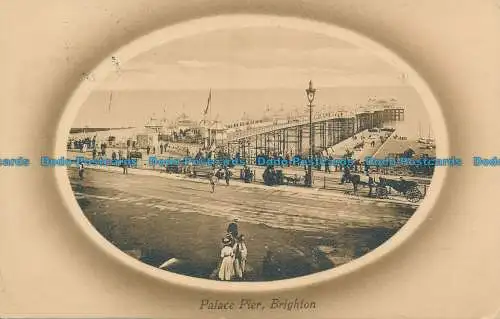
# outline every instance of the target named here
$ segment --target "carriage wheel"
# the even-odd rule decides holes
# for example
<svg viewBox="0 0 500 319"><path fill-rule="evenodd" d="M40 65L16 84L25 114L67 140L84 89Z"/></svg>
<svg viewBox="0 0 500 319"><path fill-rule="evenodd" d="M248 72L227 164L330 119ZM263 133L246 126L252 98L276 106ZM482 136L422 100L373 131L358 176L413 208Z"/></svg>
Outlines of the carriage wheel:
<svg viewBox="0 0 500 319"><path fill-rule="evenodd" d="M376 190L376 194L377 198L383 199L388 197L388 192L386 188L386 187L381 186L383 187L377 187Z"/></svg>
<svg viewBox="0 0 500 319"><path fill-rule="evenodd" d="M406 199L411 202L414 203L418 202L422 197L422 193L416 187L411 189L406 193Z"/></svg>

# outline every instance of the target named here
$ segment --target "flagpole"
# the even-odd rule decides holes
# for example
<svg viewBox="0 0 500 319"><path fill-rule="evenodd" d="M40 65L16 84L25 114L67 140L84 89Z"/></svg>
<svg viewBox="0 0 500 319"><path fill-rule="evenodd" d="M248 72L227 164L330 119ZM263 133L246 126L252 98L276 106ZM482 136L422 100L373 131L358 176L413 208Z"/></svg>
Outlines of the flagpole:
<svg viewBox="0 0 500 319"><path fill-rule="evenodd" d="M203 122L204 126L207 131L207 137L206 146L208 146L210 139L210 129L208 124L207 123L207 119L206 119L209 108L211 113L210 103L211 105L211 89L210 89L206 107L203 113Z"/></svg>
<svg viewBox="0 0 500 319"><path fill-rule="evenodd" d="M110 91L110 93L108 105L108 112L110 112L111 108L112 101L113 97L113 91Z"/></svg>

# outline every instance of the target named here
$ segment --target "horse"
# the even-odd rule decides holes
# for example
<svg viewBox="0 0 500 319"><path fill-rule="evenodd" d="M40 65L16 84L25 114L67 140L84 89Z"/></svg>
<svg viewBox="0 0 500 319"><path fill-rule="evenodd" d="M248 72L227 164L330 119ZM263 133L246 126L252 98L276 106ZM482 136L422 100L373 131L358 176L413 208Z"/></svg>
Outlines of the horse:
<svg viewBox="0 0 500 319"><path fill-rule="evenodd" d="M356 193L358 189L358 185L360 184L361 180L361 179L360 175L356 174L353 174L349 172L343 175L341 181L342 185L344 183L352 183L353 185L353 192Z"/></svg>

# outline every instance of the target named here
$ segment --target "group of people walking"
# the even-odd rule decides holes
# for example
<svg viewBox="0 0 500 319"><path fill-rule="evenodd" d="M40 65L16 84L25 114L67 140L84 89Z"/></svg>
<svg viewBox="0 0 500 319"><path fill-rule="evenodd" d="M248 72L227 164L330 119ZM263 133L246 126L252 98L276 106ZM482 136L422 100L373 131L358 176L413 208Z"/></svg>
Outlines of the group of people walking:
<svg viewBox="0 0 500 319"><path fill-rule="evenodd" d="M248 252L245 241L244 235L238 233L238 219L236 218L228 225L227 234L222 239L222 244L223 246L220 254L221 260L218 273L218 279L223 281L240 280L245 280L246 263Z"/></svg>
<svg viewBox="0 0 500 319"><path fill-rule="evenodd" d="M213 194L215 191L215 184L217 183L219 179L224 178L225 182L226 182L226 186L229 186L231 174L233 173L228 169L227 165L226 167L217 169L214 167L208 176L210 185L210 190Z"/></svg>
<svg viewBox="0 0 500 319"><path fill-rule="evenodd" d="M95 135L92 139L89 137L83 137L78 139L74 138L70 138L67 143L67 149L70 150L78 150L82 152L84 152L88 149L95 149L96 145L96 137Z"/></svg>

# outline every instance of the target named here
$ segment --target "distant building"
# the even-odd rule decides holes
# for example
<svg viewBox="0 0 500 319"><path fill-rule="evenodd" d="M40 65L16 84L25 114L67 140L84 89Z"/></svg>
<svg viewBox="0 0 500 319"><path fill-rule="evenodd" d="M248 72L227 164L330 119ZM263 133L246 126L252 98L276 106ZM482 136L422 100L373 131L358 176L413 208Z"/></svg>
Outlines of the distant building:
<svg viewBox="0 0 500 319"><path fill-rule="evenodd" d="M390 99L370 98L365 106L358 108L356 115L356 124L358 132L366 129L377 128L381 128L388 123L398 121L404 121L404 117L405 107L397 103L395 98Z"/></svg>
<svg viewBox="0 0 500 319"><path fill-rule="evenodd" d="M146 122L144 126L147 132L156 133L161 133L163 130L165 126L165 120L161 120L154 117L150 117Z"/></svg>
<svg viewBox="0 0 500 319"><path fill-rule="evenodd" d="M207 148L214 147L219 145L223 145L227 140L227 129L222 123L218 121L214 121L206 127L204 136L203 136L205 141L204 146Z"/></svg>
<svg viewBox="0 0 500 319"><path fill-rule="evenodd" d="M142 148L153 147L157 145L158 145L159 139L158 141L159 134L157 133L138 133L136 137L136 147L138 148Z"/></svg>
<svg viewBox="0 0 500 319"><path fill-rule="evenodd" d="M383 112L383 118L385 122L400 121L404 121L404 114L405 110L403 106L385 106Z"/></svg>
<svg viewBox="0 0 500 319"><path fill-rule="evenodd" d="M191 120L185 113L183 113L176 119L175 124L175 128L177 131L181 131L188 132L188 134L193 135L199 135L201 132L201 128L199 124L195 121Z"/></svg>
<svg viewBox="0 0 500 319"><path fill-rule="evenodd" d="M263 118L257 119L252 118L246 113L244 113L241 119L238 120L225 125L226 130L227 128L227 133L230 133L243 131L262 126L270 125L271 123L270 119L266 117L265 120Z"/></svg>
<svg viewBox="0 0 500 319"><path fill-rule="evenodd" d="M367 106L374 109L384 112L382 116L384 122L404 121L405 106L401 105L396 98L385 99L373 97L368 100Z"/></svg>

